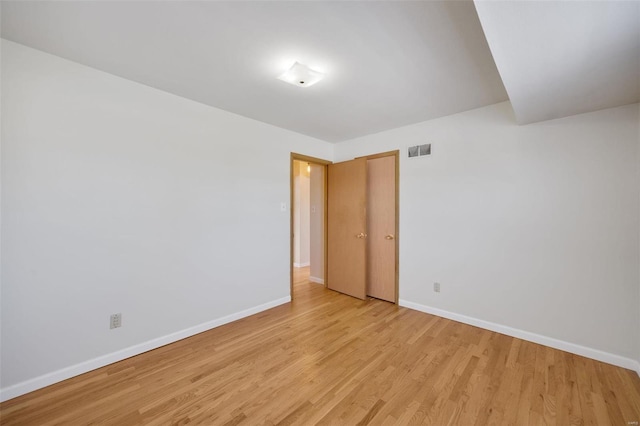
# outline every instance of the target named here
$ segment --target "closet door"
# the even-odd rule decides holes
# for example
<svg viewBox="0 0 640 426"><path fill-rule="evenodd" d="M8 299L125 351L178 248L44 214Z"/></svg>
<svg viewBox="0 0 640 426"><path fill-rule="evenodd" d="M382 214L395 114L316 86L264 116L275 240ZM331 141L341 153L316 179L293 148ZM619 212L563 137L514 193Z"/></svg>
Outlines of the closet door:
<svg viewBox="0 0 640 426"><path fill-rule="evenodd" d="M367 240L368 249L367 264L367 295L395 303L396 297L396 184L396 156L387 156L368 160L367 179L367 213L368 221L367 226L369 233Z"/></svg>
<svg viewBox="0 0 640 426"><path fill-rule="evenodd" d="M366 272L367 258L366 254L367 224L366 212L367 202L367 160L363 158L354 160L328 165L327 204L327 261L328 265L327 278L327 288L362 299L366 299Z"/></svg>

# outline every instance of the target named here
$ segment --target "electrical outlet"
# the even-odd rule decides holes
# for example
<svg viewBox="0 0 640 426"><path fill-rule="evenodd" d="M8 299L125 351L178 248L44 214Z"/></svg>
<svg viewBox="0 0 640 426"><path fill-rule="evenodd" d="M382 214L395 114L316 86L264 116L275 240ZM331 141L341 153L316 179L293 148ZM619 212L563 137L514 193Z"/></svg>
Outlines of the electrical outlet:
<svg viewBox="0 0 640 426"><path fill-rule="evenodd" d="M115 313L117 314L112 314L110 317L110 329L118 328L121 327L122 323L122 314L120 313Z"/></svg>
<svg viewBox="0 0 640 426"><path fill-rule="evenodd" d="M440 283L438 282L434 282L433 286L433 290L434 292L438 292L439 294L440 290Z"/></svg>

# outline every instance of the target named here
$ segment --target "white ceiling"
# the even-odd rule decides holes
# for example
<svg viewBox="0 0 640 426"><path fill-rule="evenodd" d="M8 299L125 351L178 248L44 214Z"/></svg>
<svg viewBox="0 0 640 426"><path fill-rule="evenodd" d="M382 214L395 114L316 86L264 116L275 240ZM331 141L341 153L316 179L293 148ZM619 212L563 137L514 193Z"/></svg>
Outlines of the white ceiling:
<svg viewBox="0 0 640 426"><path fill-rule="evenodd" d="M70 2L1 1L2 37L141 83L235 113L333 143L511 99L519 123L527 123L640 101L640 2L526 2L518 1L473 3L469 1L302 1L298 2L248 1L86 1ZM276 78L296 61L325 72L327 77L312 87L300 88L284 83Z"/></svg>
<svg viewBox="0 0 640 426"><path fill-rule="evenodd" d="M150 1L146 2L60 2L2 1L2 36L7 39L175 94L248 117L331 142L340 141L506 100L507 96L489 50L472 2L189 2ZM289 85L276 78L296 61L326 71L327 77L313 87L301 88Z"/></svg>
<svg viewBox="0 0 640 426"><path fill-rule="evenodd" d="M476 6L484 31L519 123L523 124L633 103L640 101L640 1L477 1Z"/></svg>

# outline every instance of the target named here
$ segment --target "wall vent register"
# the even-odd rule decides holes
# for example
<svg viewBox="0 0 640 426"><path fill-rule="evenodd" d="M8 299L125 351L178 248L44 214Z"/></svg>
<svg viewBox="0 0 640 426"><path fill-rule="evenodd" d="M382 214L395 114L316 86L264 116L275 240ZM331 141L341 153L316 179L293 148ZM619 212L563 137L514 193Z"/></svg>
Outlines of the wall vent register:
<svg viewBox="0 0 640 426"><path fill-rule="evenodd" d="M415 157L427 155L431 155L431 144L422 144L424 145L413 146L408 148L408 157Z"/></svg>

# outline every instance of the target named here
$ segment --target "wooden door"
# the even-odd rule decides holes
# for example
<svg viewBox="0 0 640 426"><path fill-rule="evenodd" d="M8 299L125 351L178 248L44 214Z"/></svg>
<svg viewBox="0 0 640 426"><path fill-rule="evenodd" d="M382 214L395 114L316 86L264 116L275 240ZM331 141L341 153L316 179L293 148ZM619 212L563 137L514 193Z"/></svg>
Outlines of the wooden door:
<svg viewBox="0 0 640 426"><path fill-rule="evenodd" d="M367 231L366 227L367 165L367 160L363 158L350 161L332 164L328 166L327 205L327 218L328 222L327 231L327 259L328 263L327 280L328 288L362 299L366 299L366 243Z"/></svg>
<svg viewBox="0 0 640 426"><path fill-rule="evenodd" d="M380 299L392 302L396 301L396 177L396 155L372 159L368 160L367 175L367 213L368 221L367 225L368 233L367 243L368 247L367 268L367 295Z"/></svg>

